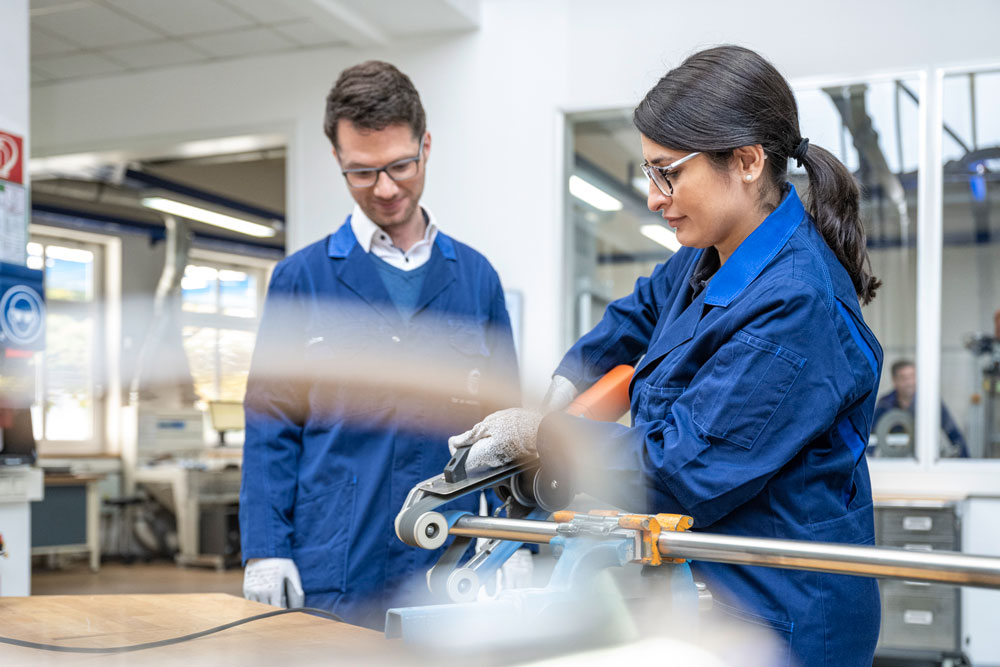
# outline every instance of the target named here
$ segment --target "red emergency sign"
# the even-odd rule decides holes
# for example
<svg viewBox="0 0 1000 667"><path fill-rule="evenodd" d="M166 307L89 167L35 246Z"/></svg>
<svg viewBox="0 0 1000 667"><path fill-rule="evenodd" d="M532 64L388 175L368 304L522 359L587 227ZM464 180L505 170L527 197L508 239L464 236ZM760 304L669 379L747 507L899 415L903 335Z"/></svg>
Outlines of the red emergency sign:
<svg viewBox="0 0 1000 667"><path fill-rule="evenodd" d="M18 184L23 184L23 140L21 136L0 131L0 180L12 182Z"/></svg>

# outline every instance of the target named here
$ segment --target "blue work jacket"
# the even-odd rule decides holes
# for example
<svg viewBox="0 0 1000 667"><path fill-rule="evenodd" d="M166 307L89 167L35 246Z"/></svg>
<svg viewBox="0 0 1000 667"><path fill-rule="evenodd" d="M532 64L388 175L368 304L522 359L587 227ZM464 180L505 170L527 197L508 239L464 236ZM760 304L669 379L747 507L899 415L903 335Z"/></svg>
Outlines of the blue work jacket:
<svg viewBox="0 0 1000 667"><path fill-rule="evenodd" d="M426 591L425 572L441 554L407 546L395 536L393 522L409 491L419 482L441 473L450 457L446 438L469 428L491 411L510 404L491 404L485 399L500 386L517 390L518 378L512 333L499 277L482 254L438 232L414 315L404 323L369 256L358 244L348 221L335 233L281 261L273 272L252 362L245 401L246 427L240 507L242 559L276 557L293 559L299 570L308 606L326 607L352 623L381 629L386 608L416 603ZM473 493L450 507L478 512L479 496Z"/></svg>
<svg viewBox="0 0 1000 667"><path fill-rule="evenodd" d="M582 468L581 488L630 511L680 513L693 516L695 529L733 535L860 544L874 544L873 510L869 475L864 453L871 427L882 357L881 346L864 322L851 278L825 242L793 189L697 293L691 279L706 250L684 248L637 283L632 294L610 304L599 324L572 347L555 372L584 389L616 364L638 364L630 388L632 425L574 422L589 435L569 449ZM791 664L818 666L871 665L879 628L879 595L875 579L790 570L696 562L691 569L713 592L715 609L739 620L774 629Z"/></svg>

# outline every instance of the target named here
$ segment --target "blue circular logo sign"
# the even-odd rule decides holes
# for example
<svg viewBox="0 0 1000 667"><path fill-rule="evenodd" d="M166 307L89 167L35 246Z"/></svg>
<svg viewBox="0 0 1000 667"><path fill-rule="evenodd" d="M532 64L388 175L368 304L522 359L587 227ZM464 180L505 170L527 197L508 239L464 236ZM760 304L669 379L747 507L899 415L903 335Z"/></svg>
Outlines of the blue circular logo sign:
<svg viewBox="0 0 1000 667"><path fill-rule="evenodd" d="M43 301L37 292L30 287L23 285L17 285L7 290L0 299L0 332L6 340L6 344L16 346L28 346L35 342L40 336L43 330L44 318L44 312Z"/></svg>

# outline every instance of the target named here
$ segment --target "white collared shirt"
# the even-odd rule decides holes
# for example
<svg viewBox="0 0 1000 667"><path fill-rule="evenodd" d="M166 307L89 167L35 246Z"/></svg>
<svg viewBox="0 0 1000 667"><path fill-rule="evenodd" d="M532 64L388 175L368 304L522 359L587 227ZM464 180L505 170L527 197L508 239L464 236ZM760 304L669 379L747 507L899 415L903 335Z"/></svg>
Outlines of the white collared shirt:
<svg viewBox="0 0 1000 667"><path fill-rule="evenodd" d="M405 252L392 244L391 237L366 216L360 207L356 205L351 215L351 227L357 241L362 248L395 267L405 271L411 271L424 265L431 257L434 242L438 231L433 214L428 209L421 207L428 221L424 237Z"/></svg>

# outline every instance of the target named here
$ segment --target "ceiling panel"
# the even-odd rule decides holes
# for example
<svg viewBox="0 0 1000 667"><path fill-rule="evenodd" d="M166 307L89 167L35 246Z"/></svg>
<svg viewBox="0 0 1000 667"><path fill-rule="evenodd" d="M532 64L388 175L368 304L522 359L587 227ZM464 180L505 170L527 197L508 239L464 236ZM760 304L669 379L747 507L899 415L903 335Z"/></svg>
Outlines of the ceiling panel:
<svg viewBox="0 0 1000 667"><path fill-rule="evenodd" d="M91 49L96 49L156 39L159 35L139 24L103 6L94 5L90 6L77 6L69 10L32 16L32 24L54 34Z"/></svg>
<svg viewBox="0 0 1000 667"><path fill-rule="evenodd" d="M288 0L30 0L32 57L40 65L32 84L51 85L63 80L208 62L229 58L251 57L259 54L347 45L385 45L397 37L475 29L474 13L458 6L474 7L479 0ZM81 58L77 65L61 60L68 57Z"/></svg>
<svg viewBox="0 0 1000 667"><path fill-rule="evenodd" d="M94 4L94 0L30 0L30 6L32 15L53 11L63 11L78 6L90 6Z"/></svg>
<svg viewBox="0 0 1000 667"><path fill-rule="evenodd" d="M274 30L291 39L298 44L304 46L312 46L341 44L346 43L336 35L311 21L306 20L274 26Z"/></svg>
<svg viewBox="0 0 1000 667"><path fill-rule="evenodd" d="M270 52L297 48L295 43L271 30L263 28L257 28L248 30L235 31L206 36L190 38L188 41L203 50L217 57L226 57L249 56Z"/></svg>
<svg viewBox="0 0 1000 667"><path fill-rule="evenodd" d="M273 23L300 20L303 15L295 9L297 3L279 0L219 0L224 4L239 12L247 15L261 23ZM309 0L299 0L300 3Z"/></svg>
<svg viewBox="0 0 1000 667"><path fill-rule="evenodd" d="M33 65L36 65L44 71L59 79L71 79L80 77L102 75L124 72L125 68L98 54L86 53L81 53L68 56L57 56L33 61Z"/></svg>
<svg viewBox="0 0 1000 667"><path fill-rule="evenodd" d="M31 31L30 40L30 52L32 57L42 57L63 54L79 50L79 46L62 37L57 36L38 28Z"/></svg>
<svg viewBox="0 0 1000 667"><path fill-rule="evenodd" d="M342 5L350 6L360 14L389 34L399 36L421 33L468 29L472 26L469 17L450 2L439 0L408 0L404 2L341 2Z"/></svg>
<svg viewBox="0 0 1000 667"><path fill-rule="evenodd" d="M254 25L254 21L246 16L212 0L104 0L113 7L130 15L146 24L154 25L159 30L168 35L186 35L217 31L225 31Z"/></svg>
<svg viewBox="0 0 1000 667"><path fill-rule="evenodd" d="M31 83L51 81L56 78L50 73L41 68L36 65L31 65Z"/></svg>
<svg viewBox="0 0 1000 667"><path fill-rule="evenodd" d="M174 41L164 41L160 42L139 44L107 50L107 54L118 62L126 65L131 69L149 69L197 62L205 59L204 55L187 45Z"/></svg>

